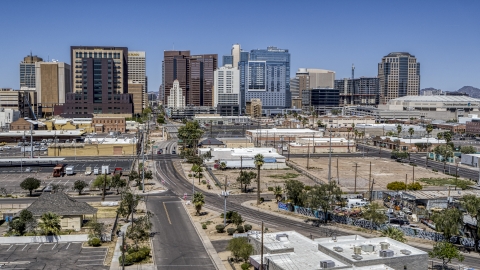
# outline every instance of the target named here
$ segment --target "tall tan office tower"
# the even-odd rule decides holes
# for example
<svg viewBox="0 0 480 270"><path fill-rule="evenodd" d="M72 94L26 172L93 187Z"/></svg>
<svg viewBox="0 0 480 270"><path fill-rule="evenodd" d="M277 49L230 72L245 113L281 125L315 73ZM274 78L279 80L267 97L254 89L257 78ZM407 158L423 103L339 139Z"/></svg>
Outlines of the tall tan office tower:
<svg viewBox="0 0 480 270"><path fill-rule="evenodd" d="M147 86L146 65L146 55L145 51L128 51L128 66L129 94L135 92L133 99L134 99L134 113L142 112L148 105L148 101L145 97L148 90ZM138 85L135 84L142 84L142 96L139 104L137 99L134 97L138 95ZM131 83L135 87L134 91L130 89Z"/></svg>
<svg viewBox="0 0 480 270"><path fill-rule="evenodd" d="M420 65L414 55L407 52L392 52L382 58L382 62L378 64L378 73L380 93L380 104L386 104L389 100L405 96L418 96L420 91Z"/></svg>
<svg viewBox="0 0 480 270"><path fill-rule="evenodd" d="M62 62L35 62L36 86L38 106L38 111L41 117L50 116L54 115L54 107L57 105L61 105L65 103L65 94L71 92L71 78L70 80L71 72L70 65Z"/></svg>
<svg viewBox="0 0 480 270"><path fill-rule="evenodd" d="M183 96L186 96L189 76L189 63L190 51L164 51L164 59L162 63L162 88L160 92L160 98L164 104L168 104L168 98L170 95L170 89L172 89L174 81L178 79L179 86L183 91Z"/></svg>

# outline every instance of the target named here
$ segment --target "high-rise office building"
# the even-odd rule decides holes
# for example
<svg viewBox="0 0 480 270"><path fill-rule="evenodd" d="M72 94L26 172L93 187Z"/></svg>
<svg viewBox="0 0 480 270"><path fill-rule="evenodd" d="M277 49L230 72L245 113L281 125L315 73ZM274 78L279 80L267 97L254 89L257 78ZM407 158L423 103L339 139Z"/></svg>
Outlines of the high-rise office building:
<svg viewBox="0 0 480 270"><path fill-rule="evenodd" d="M231 55L224 55L222 58L222 66L231 65L233 66L233 56Z"/></svg>
<svg viewBox="0 0 480 270"><path fill-rule="evenodd" d="M146 66L146 55L145 51L128 51L128 76L129 84L132 83L134 84L139 83L143 85L143 90L141 105L141 109L146 108L148 101L143 98L148 91L147 85ZM139 108L134 108L134 111L138 111ZM135 101L133 106L135 107Z"/></svg>
<svg viewBox="0 0 480 270"><path fill-rule="evenodd" d="M180 109L184 108L186 104L185 102L185 98L184 93L182 89L178 80L174 80L173 85L169 92L171 94L168 96L167 107L169 108L176 109Z"/></svg>
<svg viewBox="0 0 480 270"><path fill-rule="evenodd" d="M261 49L251 50L248 55L241 52L239 65L240 73L240 90L245 97L241 104L242 109L246 107L246 102L253 98L258 98L262 100L262 105L263 113L267 115L281 113L282 109L290 108L291 104L290 81L290 55L288 50L275 47L269 47L266 49Z"/></svg>
<svg viewBox="0 0 480 270"><path fill-rule="evenodd" d="M66 94L71 92L71 66L62 62L36 62L35 65L37 98L38 102L38 110L39 116L50 116L54 115L54 106L65 104L65 98Z"/></svg>
<svg viewBox="0 0 480 270"><path fill-rule="evenodd" d="M339 90L331 88L315 88L302 91L302 103L303 107L313 108L319 113L324 113L328 108L337 107L339 106Z"/></svg>
<svg viewBox="0 0 480 270"><path fill-rule="evenodd" d="M128 94L132 95L133 113L135 115L141 115L143 111L143 106L145 102L144 84L138 82L134 82L131 80L129 80L128 87Z"/></svg>
<svg viewBox="0 0 480 270"><path fill-rule="evenodd" d="M133 110L132 105L132 98L128 91L128 66L127 62L128 52L128 48L124 47L108 47L86 46L71 46L71 53L73 92L66 95L66 101L63 110L63 114L98 114L102 113L117 114L132 114Z"/></svg>
<svg viewBox="0 0 480 270"><path fill-rule="evenodd" d="M36 87L35 62L43 62L43 59L35 55L30 55L23 58L25 59L20 63L20 89L24 89L28 88L33 89Z"/></svg>
<svg viewBox="0 0 480 270"><path fill-rule="evenodd" d="M232 59L232 64L234 68L238 68L238 64L240 60L241 62L241 48L240 44L234 44L232 47L231 53Z"/></svg>
<svg viewBox="0 0 480 270"><path fill-rule="evenodd" d="M378 74L380 89L380 104L386 104L389 100L405 96L415 96L419 95L420 87L420 64L414 56L406 52L392 52L382 58L382 62L378 64Z"/></svg>
<svg viewBox="0 0 480 270"><path fill-rule="evenodd" d="M291 94L292 98L302 98L302 91L315 88L334 88L335 72L330 70L305 68L300 68L296 73L295 78L291 79L291 86L290 84Z"/></svg>
<svg viewBox="0 0 480 270"><path fill-rule="evenodd" d="M196 106L213 106L214 71L218 68L218 54L204 54L202 55L194 55L190 56L189 63L189 86L187 90L187 97L186 99L187 105Z"/></svg>
<svg viewBox="0 0 480 270"><path fill-rule="evenodd" d="M231 66L233 65L228 65L221 67L214 72L215 81L214 82L214 102L213 106L218 107L218 105L231 105L238 106L240 101L240 88L239 90L240 73L238 69Z"/></svg>
<svg viewBox="0 0 480 270"><path fill-rule="evenodd" d="M334 88L339 90L340 98L340 106L353 105L362 105L371 106L379 104L379 79L375 77L361 77L353 79L349 78L346 78L338 80L335 80Z"/></svg>
<svg viewBox="0 0 480 270"><path fill-rule="evenodd" d="M187 96L187 90L189 78L189 63L190 51L164 51L164 59L162 62L162 89L160 89L163 104L168 104L168 98L170 95L170 90L173 86L174 81L178 79L179 85L183 92L183 96Z"/></svg>

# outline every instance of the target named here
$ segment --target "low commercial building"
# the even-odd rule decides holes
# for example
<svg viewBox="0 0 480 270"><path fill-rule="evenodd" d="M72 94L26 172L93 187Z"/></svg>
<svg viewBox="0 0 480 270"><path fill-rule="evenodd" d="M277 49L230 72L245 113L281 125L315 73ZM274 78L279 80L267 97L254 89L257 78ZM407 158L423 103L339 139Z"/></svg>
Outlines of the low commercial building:
<svg viewBox="0 0 480 270"><path fill-rule="evenodd" d="M95 216L97 212L97 209L84 202L79 202L62 192L44 192L41 196L32 203L26 210L30 211L39 223L42 215L48 212L51 212L61 216L61 221L60 225L62 230L72 230L79 231L86 220L85 216Z"/></svg>
<svg viewBox="0 0 480 270"><path fill-rule="evenodd" d="M251 118L248 116L223 116L219 114L196 114L193 118L193 120L197 121L201 124L208 125L212 124L215 125L232 125L236 124L240 125L244 124L248 124L251 122Z"/></svg>
<svg viewBox="0 0 480 270"><path fill-rule="evenodd" d="M282 144L295 141L299 138L310 137L308 138L318 137L316 138L323 137L323 131L320 131L308 129L281 129L274 128L270 129L264 129L246 130L246 136L249 140L249 141L254 143L258 146L267 146L282 147Z"/></svg>
<svg viewBox="0 0 480 270"><path fill-rule="evenodd" d="M461 164L468 165L474 167L478 167L479 163L480 154L462 154L461 157Z"/></svg>
<svg viewBox="0 0 480 270"><path fill-rule="evenodd" d="M95 132L99 133L103 133L107 132L116 131L124 133L126 130L126 124L125 117L109 117L95 116L92 121L92 125L94 128Z"/></svg>
<svg viewBox="0 0 480 270"><path fill-rule="evenodd" d="M86 156L131 156L136 155L139 141L134 138L117 138L110 136L105 137L88 138L82 143L77 143L75 142L51 144L48 148L48 156L52 157L63 156L61 157Z"/></svg>
<svg viewBox="0 0 480 270"><path fill-rule="evenodd" d="M304 236L294 231L284 231L286 232L268 233L263 233L263 269L267 270L300 269L304 270L331 269L428 269L428 253L389 238L385 237L366 239L360 236L353 235L329 238L311 239ZM262 259L260 254L262 233L251 233L248 237L248 241L254 248L253 255L248 259L255 269L259 269Z"/></svg>
<svg viewBox="0 0 480 270"><path fill-rule="evenodd" d="M264 158L264 164L261 169L277 169L287 168L285 161L285 157L277 153L277 150L273 148L199 148L198 151L200 155L205 153L211 151L212 158L204 161L208 164L218 164L224 161L227 165L227 168L255 168L254 161L254 157L258 154L262 154Z"/></svg>
<svg viewBox="0 0 480 270"><path fill-rule="evenodd" d="M262 116L262 100L258 98L253 98L246 102L246 115L250 116L254 118L257 118Z"/></svg>
<svg viewBox="0 0 480 270"><path fill-rule="evenodd" d="M466 122L466 133L468 134L477 135L475 134L480 134L480 119L471 119L471 121Z"/></svg>
<svg viewBox="0 0 480 270"><path fill-rule="evenodd" d="M12 130L8 132L0 132L0 142L15 143L20 142L29 141L31 136L33 137L33 141L40 141L44 139L53 139L51 140L57 139L60 141L80 139L83 134L85 134L85 131L81 130L60 131L52 130L34 130L32 135L29 130L18 130L12 131Z"/></svg>
<svg viewBox="0 0 480 270"><path fill-rule="evenodd" d="M20 112L17 110L5 108L0 108L0 127L2 130L9 129L12 122L17 121L20 117Z"/></svg>
<svg viewBox="0 0 480 270"><path fill-rule="evenodd" d="M288 144L289 151L293 154L307 154L308 152L313 153L326 153L330 152L335 153L341 153L356 152L354 140L349 140L345 138L310 138L298 138L295 142Z"/></svg>
<svg viewBox="0 0 480 270"><path fill-rule="evenodd" d="M446 141L444 140L438 140L435 138L400 138L400 140L396 137L382 136L378 136L373 138L373 145L378 147L379 145L383 148L392 150L396 150L412 152L422 152L427 150L427 147L429 147L428 151L432 151L436 146L441 145L445 145Z"/></svg>
<svg viewBox="0 0 480 270"><path fill-rule="evenodd" d="M436 124L432 126L434 126L434 128L446 130L450 131L456 134L464 134L466 131L466 124L454 123L444 123L440 124Z"/></svg>
<svg viewBox="0 0 480 270"><path fill-rule="evenodd" d="M360 124L365 125L371 125L376 123L375 118L370 116L357 116L353 115L337 116L333 115L329 116L321 116L314 118L310 116L310 123L317 127L317 121L321 121L323 126L324 124L326 128L337 128L344 127L351 128L353 123L353 125L357 126Z"/></svg>

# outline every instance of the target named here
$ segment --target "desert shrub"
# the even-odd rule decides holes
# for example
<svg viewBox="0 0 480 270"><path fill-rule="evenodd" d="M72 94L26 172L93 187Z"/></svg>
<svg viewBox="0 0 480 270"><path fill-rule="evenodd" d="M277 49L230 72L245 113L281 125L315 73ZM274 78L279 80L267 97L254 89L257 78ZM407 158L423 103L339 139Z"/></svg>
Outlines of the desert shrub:
<svg viewBox="0 0 480 270"><path fill-rule="evenodd" d="M244 231L244 227L242 225L238 225L240 226L237 226L237 232L239 233L243 233Z"/></svg>
<svg viewBox="0 0 480 270"><path fill-rule="evenodd" d="M100 244L102 244L100 239L98 237L94 237L89 240L88 241L89 246L92 246L97 247L102 245Z"/></svg>
<svg viewBox="0 0 480 270"><path fill-rule="evenodd" d="M132 259L130 255L126 254L125 257L124 264L122 263L123 261L123 257L121 256L119 256L119 261L120 265L123 265L128 266L133 264L133 263Z"/></svg>
<svg viewBox="0 0 480 270"><path fill-rule="evenodd" d="M244 270L248 270L250 268L250 264L248 263L244 263L241 265L241 269Z"/></svg>
<svg viewBox="0 0 480 270"><path fill-rule="evenodd" d="M268 191L273 191L273 187L268 187Z"/></svg>
<svg viewBox="0 0 480 270"><path fill-rule="evenodd" d="M228 235L233 235L234 232L235 234L236 229L234 228L228 228L227 231Z"/></svg>
<svg viewBox="0 0 480 270"><path fill-rule="evenodd" d="M225 228L225 226L221 224L218 225L217 224L215 228L218 233L223 233Z"/></svg>
<svg viewBox="0 0 480 270"><path fill-rule="evenodd" d="M245 232L246 231L250 231L252 229L252 225L248 224L245 224L244 227Z"/></svg>
<svg viewBox="0 0 480 270"><path fill-rule="evenodd" d="M202 229L207 229L207 225L206 224L202 224Z"/></svg>

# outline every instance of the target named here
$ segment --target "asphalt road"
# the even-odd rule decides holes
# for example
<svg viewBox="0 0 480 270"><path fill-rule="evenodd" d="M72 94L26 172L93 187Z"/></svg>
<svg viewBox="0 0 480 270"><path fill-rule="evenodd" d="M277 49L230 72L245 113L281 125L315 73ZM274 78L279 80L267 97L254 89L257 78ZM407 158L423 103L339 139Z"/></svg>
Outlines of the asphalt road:
<svg viewBox="0 0 480 270"><path fill-rule="evenodd" d="M232 210L240 213L247 223L257 223L264 220L265 227L274 228L277 230L294 230L306 236L315 238L337 236L348 234L341 231L338 231L334 225L314 227L307 223L294 221L289 219L254 210L240 205L239 203L256 197L248 194L249 198L244 195L233 195L228 198L227 205L227 210ZM161 171L161 176L164 180L167 187L177 196L181 196L186 192L190 198L192 191L192 184L188 181L179 173L174 168L171 157L164 156L164 159L157 160L157 170ZM223 212L224 202L220 196L208 193L204 193L206 203L205 207L216 211ZM463 264L478 268L480 268L480 259L466 255ZM353 230L351 234L356 234Z"/></svg>
<svg viewBox="0 0 480 270"><path fill-rule="evenodd" d="M182 201L173 192L169 192L159 195L149 195L147 201L147 209L154 214L152 219L154 236L153 241L155 265L159 269L213 269L215 268L196 231L189 219L188 214L182 205Z"/></svg>

